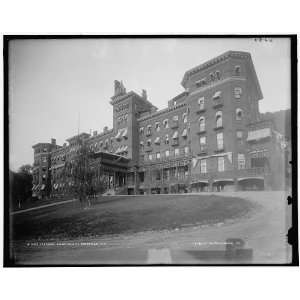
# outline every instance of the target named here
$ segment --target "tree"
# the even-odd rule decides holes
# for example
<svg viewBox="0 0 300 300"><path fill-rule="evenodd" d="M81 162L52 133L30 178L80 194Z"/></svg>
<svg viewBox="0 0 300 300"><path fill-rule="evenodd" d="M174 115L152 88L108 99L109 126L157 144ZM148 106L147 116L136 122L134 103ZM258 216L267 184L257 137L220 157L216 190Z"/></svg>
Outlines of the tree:
<svg viewBox="0 0 300 300"><path fill-rule="evenodd" d="M64 171L64 178L69 181L66 185L69 189L69 192L73 191L78 198L83 206L91 206L90 197L94 194L95 188L93 179L95 175L93 170L90 165L90 161L92 153L85 142L78 138L78 148L76 152L70 161L66 161Z"/></svg>
<svg viewBox="0 0 300 300"><path fill-rule="evenodd" d="M10 171L10 189L11 191L10 195L11 199L11 206L14 207L21 207L23 203L29 199L31 199L32 193L32 169L31 165L27 164L22 166L21 166L17 172Z"/></svg>

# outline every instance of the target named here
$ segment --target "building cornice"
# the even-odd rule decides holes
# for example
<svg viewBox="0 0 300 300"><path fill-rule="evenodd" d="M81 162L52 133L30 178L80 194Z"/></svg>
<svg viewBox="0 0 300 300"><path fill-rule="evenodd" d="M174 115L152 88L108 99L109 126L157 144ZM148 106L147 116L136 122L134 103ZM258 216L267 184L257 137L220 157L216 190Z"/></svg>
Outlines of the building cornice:
<svg viewBox="0 0 300 300"><path fill-rule="evenodd" d="M200 71L202 71L225 60L229 58L237 58L250 59L251 57L250 53L246 52L236 51L228 51L212 59L185 72L183 79L181 83L184 88L186 84L186 83L189 79L192 76Z"/></svg>
<svg viewBox="0 0 300 300"><path fill-rule="evenodd" d="M138 122L143 121L154 118L159 116L170 112L175 111L178 109L180 109L186 106L186 103L180 103L178 105L166 108L151 114L137 119Z"/></svg>

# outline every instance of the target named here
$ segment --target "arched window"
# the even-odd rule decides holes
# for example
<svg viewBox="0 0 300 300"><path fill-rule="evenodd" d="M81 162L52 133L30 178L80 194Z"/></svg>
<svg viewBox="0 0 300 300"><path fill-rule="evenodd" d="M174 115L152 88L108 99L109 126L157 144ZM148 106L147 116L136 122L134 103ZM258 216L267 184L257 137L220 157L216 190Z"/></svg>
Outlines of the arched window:
<svg viewBox="0 0 300 300"><path fill-rule="evenodd" d="M170 135L166 134L165 139L165 144L169 144L169 136Z"/></svg>
<svg viewBox="0 0 300 300"><path fill-rule="evenodd" d="M199 126L200 132L205 131L205 119L202 115L202 117L200 117L199 122Z"/></svg>
<svg viewBox="0 0 300 300"><path fill-rule="evenodd" d="M243 116L243 110L239 108L237 108L236 111L236 120L242 120Z"/></svg>
<svg viewBox="0 0 300 300"><path fill-rule="evenodd" d="M222 123L222 111L218 111L216 114L216 127L218 128L223 126Z"/></svg>

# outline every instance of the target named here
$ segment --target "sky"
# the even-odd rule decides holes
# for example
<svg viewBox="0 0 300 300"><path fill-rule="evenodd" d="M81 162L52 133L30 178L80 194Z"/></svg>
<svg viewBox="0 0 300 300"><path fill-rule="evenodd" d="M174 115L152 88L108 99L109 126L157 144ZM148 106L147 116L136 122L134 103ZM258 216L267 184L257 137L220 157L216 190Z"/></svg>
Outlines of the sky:
<svg viewBox="0 0 300 300"><path fill-rule="evenodd" d="M288 39L278 38L271 41L256 41L252 38L240 39L198 39L122 39L24 40L11 41L9 47L9 139L10 169L17 170L22 164L33 163L33 145L39 142L50 142L51 138L56 138L58 144L63 144L67 138L76 134L79 126L81 132L102 131L105 126L112 127L112 107L110 103L114 80L122 80L127 90L132 90L140 94L143 88L147 90L148 98L159 109L165 108L169 100L184 90L180 83L186 71L204 62L229 50L244 51L250 52L262 91L264 99L260 101L260 111L264 112L290 108L290 44Z"/></svg>

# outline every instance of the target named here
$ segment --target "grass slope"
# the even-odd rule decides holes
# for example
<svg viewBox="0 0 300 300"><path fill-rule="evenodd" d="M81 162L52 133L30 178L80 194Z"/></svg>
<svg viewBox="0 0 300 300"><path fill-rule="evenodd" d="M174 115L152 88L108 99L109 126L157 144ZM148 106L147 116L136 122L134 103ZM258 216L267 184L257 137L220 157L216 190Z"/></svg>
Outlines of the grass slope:
<svg viewBox="0 0 300 300"><path fill-rule="evenodd" d="M165 195L163 196L109 197L104 197L95 201L90 209L85 210L81 209L79 203L75 202L33 211L26 213L12 216L13 240L29 240L33 239L44 240L53 240L73 238L92 237L101 236L107 234L116 234L154 230L173 229L188 225L199 224L210 224L222 222L228 219L237 218L243 216L251 210L252 204L246 200L235 197L225 197L214 195Z"/></svg>

